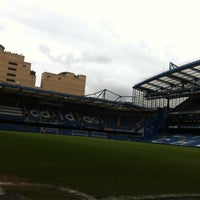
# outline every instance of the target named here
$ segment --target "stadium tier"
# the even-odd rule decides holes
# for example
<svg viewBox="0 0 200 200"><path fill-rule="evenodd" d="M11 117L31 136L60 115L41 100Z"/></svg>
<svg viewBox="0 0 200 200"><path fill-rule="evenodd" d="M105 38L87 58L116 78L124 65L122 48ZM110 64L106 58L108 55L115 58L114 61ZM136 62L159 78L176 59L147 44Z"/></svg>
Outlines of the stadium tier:
<svg viewBox="0 0 200 200"><path fill-rule="evenodd" d="M153 135L156 138L147 138L143 141L156 141L156 143L177 144L190 146L198 146L200 142L198 141L196 135L200 134L200 106L199 102L200 98L200 60L198 60L178 67L171 62L169 70L163 73L159 74L137 84L133 88L133 98L136 105L140 105L142 101L143 106L155 109L159 107L163 109L164 116L163 123L164 124L163 128L164 132L158 136ZM173 142L174 138L169 134L174 134L176 139L180 139L180 137L176 137L176 134L180 134L185 135L185 139L179 142Z"/></svg>
<svg viewBox="0 0 200 200"><path fill-rule="evenodd" d="M200 100L200 96L198 95L195 95L191 96L185 101L170 112L169 113L167 122L168 124L168 129L174 132L174 131L179 132L185 132L196 133L194 134L200 133L200 103L199 105Z"/></svg>
<svg viewBox="0 0 200 200"><path fill-rule="evenodd" d="M143 109L136 110L135 106L118 102L112 102L104 100L104 101L87 97L82 97L73 95L69 95L61 93L49 92L40 89L28 88L23 86L0 83L0 129L16 130L36 132L61 134L82 135L100 137L115 137L111 134L117 134L116 139L122 138L127 139L129 135L134 136L142 136L151 129L155 129L154 126L159 120L155 111ZM106 135L107 133L111 136Z"/></svg>

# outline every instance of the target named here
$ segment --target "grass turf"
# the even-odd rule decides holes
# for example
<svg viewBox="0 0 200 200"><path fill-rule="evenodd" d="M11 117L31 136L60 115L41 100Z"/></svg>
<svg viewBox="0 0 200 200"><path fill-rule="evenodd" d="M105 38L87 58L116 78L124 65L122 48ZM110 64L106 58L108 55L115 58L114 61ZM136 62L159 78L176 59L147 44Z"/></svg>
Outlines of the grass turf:
<svg viewBox="0 0 200 200"><path fill-rule="evenodd" d="M5 178L21 181L21 180L29 182L42 183L65 186L94 196L99 197L127 195L138 195L176 193L200 193L200 149L195 148L160 145L121 141L65 136L27 133L0 131L0 179Z"/></svg>

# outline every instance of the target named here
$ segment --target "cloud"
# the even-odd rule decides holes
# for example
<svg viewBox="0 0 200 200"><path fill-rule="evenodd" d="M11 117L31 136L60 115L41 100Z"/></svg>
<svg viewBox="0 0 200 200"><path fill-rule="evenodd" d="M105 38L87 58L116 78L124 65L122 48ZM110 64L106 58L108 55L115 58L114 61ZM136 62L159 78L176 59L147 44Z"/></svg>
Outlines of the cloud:
<svg viewBox="0 0 200 200"><path fill-rule="evenodd" d="M82 56L82 61L85 62L92 62L102 64L107 64L111 62L111 58L107 57L109 56L103 55L93 55L89 53L83 53Z"/></svg>
<svg viewBox="0 0 200 200"><path fill-rule="evenodd" d="M196 39L195 43L190 41L187 36L191 35L188 31L186 36L182 26L181 31L176 28L180 18L184 18L183 11L178 20L175 16L177 10L173 8L172 14L164 16L163 12L169 14L165 6L171 7L169 2L164 6L154 8L155 0L144 8L144 0L140 3L137 1L118 1L118 3L111 1L98 1L97 5L88 0L83 1L60 1L61 4L49 2L47 7L46 1L28 1L24 0L18 1L6 0L0 9L0 36L2 44L12 52L17 52L22 51L28 62L32 62L32 67L38 74L44 71L48 71L54 73L59 73L63 71L68 71L78 74L83 74L87 76L86 93L92 93L105 88L122 95L131 95L131 90L133 85L142 80L158 73L165 69L171 59L176 63L176 59L183 60L199 53L198 36L199 30L194 35ZM175 19L175 23L167 19ZM197 15L195 19L199 19Z"/></svg>
<svg viewBox="0 0 200 200"><path fill-rule="evenodd" d="M39 48L40 51L46 55L49 56L50 52L50 48L44 45L40 45Z"/></svg>
<svg viewBox="0 0 200 200"><path fill-rule="evenodd" d="M100 40L99 34L97 32L90 28L83 22L67 16L64 16L58 13L52 11L48 11L41 8L33 6L30 10L24 10L24 12L15 12L18 10L22 10L21 6L17 5L18 9L6 11L2 11L2 15L13 23L17 24L22 27L28 32L35 36L43 38L49 38L50 41L53 37L53 40L59 42L63 42L63 39L66 43L71 44L79 46L83 45L87 46L92 45L97 45L101 46L103 40Z"/></svg>
<svg viewBox="0 0 200 200"><path fill-rule="evenodd" d="M0 24L0 31L4 31L2 30L4 29L2 24Z"/></svg>
<svg viewBox="0 0 200 200"><path fill-rule="evenodd" d="M55 63L59 63L62 65L67 66L65 65L69 66L72 64L80 63L84 64L87 63L91 63L106 64L111 62L111 60L108 56L104 55L91 55L93 54L86 52L88 53L83 52L79 57L76 57L74 54L70 53L61 54L55 55L52 54L50 48L45 45L40 45L39 47L39 51L40 51L45 55L51 60Z"/></svg>
<svg viewBox="0 0 200 200"><path fill-rule="evenodd" d="M145 44L140 42L135 44L127 44L119 43L113 46L109 44L109 41L107 41L107 45L95 50L92 48L94 47L88 48L86 52L80 49L78 53L74 53L68 49L62 53L53 53L53 47L48 46L45 44L39 45L39 50L45 58L49 61L51 66L57 66L54 68L60 69L60 71L69 71L73 72L77 74L83 74L87 76L86 93L93 93L99 90L108 89L112 91L121 95L129 96L131 95L132 87L136 82L141 81L144 77L156 74L163 63L163 60L156 56L157 53ZM145 73L141 73L142 70Z"/></svg>

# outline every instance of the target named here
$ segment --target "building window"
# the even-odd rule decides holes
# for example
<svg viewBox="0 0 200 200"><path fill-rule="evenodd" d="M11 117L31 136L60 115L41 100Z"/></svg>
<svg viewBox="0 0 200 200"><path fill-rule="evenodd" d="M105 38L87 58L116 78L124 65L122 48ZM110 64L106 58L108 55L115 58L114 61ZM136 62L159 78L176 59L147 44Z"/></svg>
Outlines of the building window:
<svg viewBox="0 0 200 200"><path fill-rule="evenodd" d="M48 76L47 74L47 78L50 78L49 74Z"/></svg>
<svg viewBox="0 0 200 200"><path fill-rule="evenodd" d="M58 79L61 80L60 76Z"/></svg>
<svg viewBox="0 0 200 200"><path fill-rule="evenodd" d="M10 65L13 65L17 66L18 64L14 62L9 62Z"/></svg>
<svg viewBox="0 0 200 200"><path fill-rule="evenodd" d="M18 69L14 68L8 67L8 70L16 71Z"/></svg>
<svg viewBox="0 0 200 200"><path fill-rule="evenodd" d="M34 71L30 71L30 75L34 75L35 77L36 72Z"/></svg>
<svg viewBox="0 0 200 200"><path fill-rule="evenodd" d="M15 82L15 80L11 79L6 79L6 81L11 82Z"/></svg>
<svg viewBox="0 0 200 200"><path fill-rule="evenodd" d="M7 77L8 76L16 77L16 74L7 73Z"/></svg>

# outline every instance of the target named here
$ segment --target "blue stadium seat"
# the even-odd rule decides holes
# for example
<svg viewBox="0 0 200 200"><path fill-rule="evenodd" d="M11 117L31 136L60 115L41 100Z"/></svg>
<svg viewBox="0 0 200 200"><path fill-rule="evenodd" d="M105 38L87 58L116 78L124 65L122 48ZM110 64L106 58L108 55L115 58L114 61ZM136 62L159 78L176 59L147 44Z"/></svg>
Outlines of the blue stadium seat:
<svg viewBox="0 0 200 200"><path fill-rule="evenodd" d="M94 113L83 112L79 112L78 114L82 122L83 126L87 127L85 128L96 129L103 129L103 124L102 124L100 119L98 117L97 113L93 112Z"/></svg>
<svg viewBox="0 0 200 200"><path fill-rule="evenodd" d="M0 119L8 120L13 121L24 121L24 117L22 111L22 109L17 107L5 106L1 105L0 108Z"/></svg>

